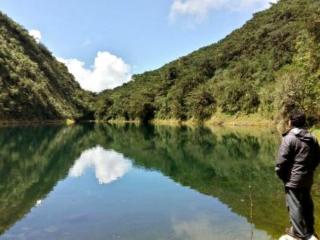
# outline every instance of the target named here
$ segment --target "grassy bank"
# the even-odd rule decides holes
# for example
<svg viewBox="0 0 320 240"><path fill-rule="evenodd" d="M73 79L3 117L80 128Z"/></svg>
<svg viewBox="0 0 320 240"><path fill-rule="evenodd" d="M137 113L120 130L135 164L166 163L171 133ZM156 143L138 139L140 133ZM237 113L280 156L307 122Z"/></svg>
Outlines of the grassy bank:
<svg viewBox="0 0 320 240"><path fill-rule="evenodd" d="M270 127L274 127L278 124L277 123L270 119L268 119L264 117L259 114L248 114L250 115L243 114L231 115L220 113L216 113L211 119L205 122L206 125L213 125L234 126L253 126Z"/></svg>
<svg viewBox="0 0 320 240"><path fill-rule="evenodd" d="M200 122L195 120L182 121L175 119L155 119L151 121L151 124L158 126L182 126L195 127L201 125L205 126L216 131L217 126L222 127L226 127L229 129L240 130L244 130L249 133L252 129L252 127L257 128L265 128L269 130L274 130L279 132L283 132L279 127L281 124L274 121L270 119L264 118L260 115L256 114L246 115L228 115L220 113L214 116L210 119L204 122ZM70 125L77 124L76 120L69 119L64 120L40 121L0 121L0 127L23 126L50 125ZM91 123L104 124L108 123L113 124L121 125L130 124L134 124L138 125L143 124L138 120L132 120L128 121L123 119L114 119L116 120L104 121L87 121ZM320 140L320 127L313 127L309 130Z"/></svg>
<svg viewBox="0 0 320 240"><path fill-rule="evenodd" d="M154 119L149 123L156 125L171 125L175 126L179 125L196 126L194 125L216 126L239 126L248 127L252 126L261 127L274 127L278 124L272 120L265 118L258 114L240 115L241 114L235 115L229 115L221 113L216 113L211 119L201 122L194 119L190 119L185 121L183 121L176 119ZM129 121L122 119L116 119L114 120L110 120L105 122L118 124L123 123L131 123L140 124L140 120L129 120ZM100 120L96 122L101 122Z"/></svg>

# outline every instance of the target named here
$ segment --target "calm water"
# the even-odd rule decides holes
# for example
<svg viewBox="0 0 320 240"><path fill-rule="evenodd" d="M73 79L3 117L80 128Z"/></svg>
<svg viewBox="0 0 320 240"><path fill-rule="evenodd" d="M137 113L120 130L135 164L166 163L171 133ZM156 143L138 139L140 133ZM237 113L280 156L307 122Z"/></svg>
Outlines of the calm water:
<svg viewBox="0 0 320 240"><path fill-rule="evenodd" d="M144 240L199 240L276 239L288 224L282 188L274 173L274 160L280 137L268 130L248 129L221 129L162 127L146 127L99 125L85 125L70 127L44 127L4 128L0 129L0 240L35 240L78 239L103 240L107 239ZM314 190L316 206L316 216L320 216L320 179L318 175Z"/></svg>

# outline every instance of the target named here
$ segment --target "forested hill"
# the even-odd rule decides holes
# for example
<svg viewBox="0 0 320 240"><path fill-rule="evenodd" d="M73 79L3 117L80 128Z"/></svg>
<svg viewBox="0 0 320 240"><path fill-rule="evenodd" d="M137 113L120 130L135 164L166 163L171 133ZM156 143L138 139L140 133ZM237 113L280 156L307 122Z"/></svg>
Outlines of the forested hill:
<svg viewBox="0 0 320 240"><path fill-rule="evenodd" d="M64 65L56 60L47 49L32 38L25 29L0 12L0 121L31 121L77 119L92 119L105 120L118 119L147 121L153 119L169 119L186 120L190 119L207 120L221 112L233 116L255 113L262 117L272 119L285 116L290 109L297 106L304 108L313 121L319 121L320 117L320 0L281 0L269 9L255 14L243 27L235 31L219 42L200 49L186 56L180 58L156 70L133 76L133 80L113 90L106 91L99 95L93 108L94 95L82 90Z"/></svg>
<svg viewBox="0 0 320 240"><path fill-rule="evenodd" d="M52 55L41 43L39 44L31 37L25 29L14 22L5 15L0 12L0 121L31 121L54 120L63 120L69 118L76 119L88 117L90 111L89 100L93 97L88 93L83 91L64 65L56 60Z"/></svg>
<svg viewBox="0 0 320 240"><path fill-rule="evenodd" d="M320 45L320 0L281 0L269 9L255 14L244 26L217 43L203 48L168 64L157 70L134 76L132 81L112 91L106 91L100 95L97 107L96 118L107 120L123 118L129 120L135 119L148 120L153 118L164 119L178 119L182 120L193 119L208 119L217 112L225 113L230 115L256 113L271 119L287 112L294 106L302 107L316 120L320 115Z"/></svg>

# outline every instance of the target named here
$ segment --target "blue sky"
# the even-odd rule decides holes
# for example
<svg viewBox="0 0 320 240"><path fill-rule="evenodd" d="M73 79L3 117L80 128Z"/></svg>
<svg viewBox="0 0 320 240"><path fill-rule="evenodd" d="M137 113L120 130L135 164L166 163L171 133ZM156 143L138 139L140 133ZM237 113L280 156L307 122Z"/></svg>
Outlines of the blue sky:
<svg viewBox="0 0 320 240"><path fill-rule="evenodd" d="M130 75L157 68L168 62L197 49L221 39L233 30L241 26L251 17L253 12L266 8L271 0L135 0L35 0L21 1L17 0L0 0L0 9L9 16L29 30L34 29L41 32L41 40L59 59L67 64L70 70L80 82L87 81L84 88L94 91L100 91L105 88L111 88L130 79ZM113 82L113 84L98 84L90 89L90 87L97 78L101 78L106 74L111 77L98 81ZM105 66L104 62L113 66Z"/></svg>

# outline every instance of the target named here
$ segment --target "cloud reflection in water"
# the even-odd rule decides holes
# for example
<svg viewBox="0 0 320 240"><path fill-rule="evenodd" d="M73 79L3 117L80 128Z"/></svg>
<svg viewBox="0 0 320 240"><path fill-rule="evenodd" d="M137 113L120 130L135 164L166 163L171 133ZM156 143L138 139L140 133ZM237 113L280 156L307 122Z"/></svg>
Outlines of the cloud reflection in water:
<svg viewBox="0 0 320 240"><path fill-rule="evenodd" d="M93 147L94 148L87 150L82 153L80 157L69 171L69 176L74 177L79 177L83 175L85 171L89 168L93 168L95 171L95 175L100 184L107 184L112 182L120 178L126 174L130 169L132 167L132 163L121 154L111 150L106 150L100 146Z"/></svg>
<svg viewBox="0 0 320 240"><path fill-rule="evenodd" d="M222 219L222 216L216 215L212 215L208 216L204 215L196 217L192 219L185 220L181 220L173 219L173 229L177 238L187 240L196 240L200 239L203 240L222 239L226 240L247 239L253 239L266 240L272 238L264 231L256 229L252 229L252 225L243 218L239 216L234 215L232 216L237 218L230 218L226 220L228 221Z"/></svg>

